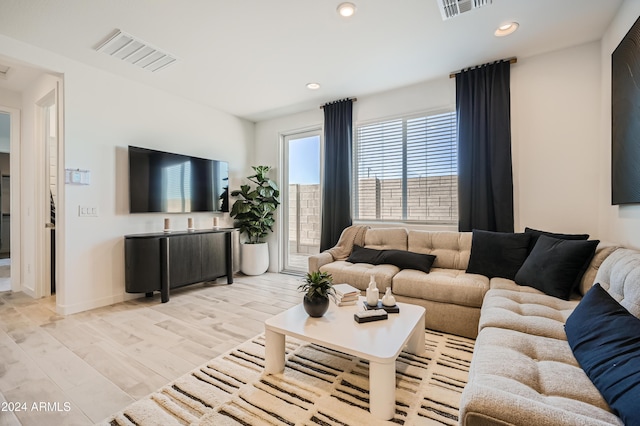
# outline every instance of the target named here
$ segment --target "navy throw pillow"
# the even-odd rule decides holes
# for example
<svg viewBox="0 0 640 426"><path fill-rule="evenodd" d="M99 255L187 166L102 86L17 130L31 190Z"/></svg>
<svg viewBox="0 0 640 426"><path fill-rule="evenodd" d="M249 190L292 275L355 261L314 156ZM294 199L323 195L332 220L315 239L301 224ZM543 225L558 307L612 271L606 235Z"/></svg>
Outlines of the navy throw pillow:
<svg viewBox="0 0 640 426"><path fill-rule="evenodd" d="M566 321L565 328L568 342L579 364L610 406L623 421L625 425L640 425L640 320L627 311L606 291L599 284L595 284L587 293Z"/></svg>
<svg viewBox="0 0 640 426"><path fill-rule="evenodd" d="M380 258L381 263L391 264L403 269L412 269L421 271L429 274L431 267L435 260L436 256L432 255L418 253L402 250L384 250L381 255Z"/></svg>
<svg viewBox="0 0 640 426"><path fill-rule="evenodd" d="M350 256L347 261L353 263L364 263L376 265L385 264L391 264L403 269L413 269L422 271L428 273L436 257L432 255L416 253L404 250L377 250L354 245Z"/></svg>
<svg viewBox="0 0 640 426"><path fill-rule="evenodd" d="M484 275L489 278L498 277L513 279L527 257L529 244L531 236L525 233L509 233L473 230L471 251L469 263L466 272L471 273Z"/></svg>
<svg viewBox="0 0 640 426"><path fill-rule="evenodd" d="M355 263L363 263L372 264L376 265L379 264L378 260L382 251L379 250L362 247L358 245L353 245L352 251L350 255L347 259L348 262Z"/></svg>
<svg viewBox="0 0 640 426"><path fill-rule="evenodd" d="M533 287L549 295L566 300L570 298L572 290L576 282L579 282L594 254L599 241L595 240L582 241L574 240L563 240L541 235L533 249L520 269L515 276L515 282L520 285Z"/></svg>

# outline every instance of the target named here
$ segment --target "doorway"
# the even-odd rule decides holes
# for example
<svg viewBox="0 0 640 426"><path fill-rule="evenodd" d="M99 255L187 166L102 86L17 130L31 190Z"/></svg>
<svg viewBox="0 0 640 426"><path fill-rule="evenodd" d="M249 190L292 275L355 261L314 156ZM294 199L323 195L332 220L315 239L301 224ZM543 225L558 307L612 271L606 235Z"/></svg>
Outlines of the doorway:
<svg viewBox="0 0 640 426"><path fill-rule="evenodd" d="M11 206L10 199L10 169L11 125L11 115L7 112L0 111L0 292L3 292L12 290L11 281L11 266L10 235L10 210Z"/></svg>
<svg viewBox="0 0 640 426"><path fill-rule="evenodd" d="M284 171L282 193L283 193L284 231L283 257L284 261L283 272L304 273L308 271L308 256L319 253L320 244L321 192L320 182L321 178L320 166L321 162L321 129L316 129L283 136Z"/></svg>

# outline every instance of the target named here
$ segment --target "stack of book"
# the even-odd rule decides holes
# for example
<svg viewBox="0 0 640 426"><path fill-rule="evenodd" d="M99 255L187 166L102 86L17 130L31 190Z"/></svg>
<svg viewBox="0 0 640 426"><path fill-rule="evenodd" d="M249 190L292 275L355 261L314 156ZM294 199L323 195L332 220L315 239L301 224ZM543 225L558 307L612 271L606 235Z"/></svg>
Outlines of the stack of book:
<svg viewBox="0 0 640 426"><path fill-rule="evenodd" d="M348 306L356 304L360 295L360 291L356 288L348 284L334 284L333 288L335 292L335 302L337 306Z"/></svg>

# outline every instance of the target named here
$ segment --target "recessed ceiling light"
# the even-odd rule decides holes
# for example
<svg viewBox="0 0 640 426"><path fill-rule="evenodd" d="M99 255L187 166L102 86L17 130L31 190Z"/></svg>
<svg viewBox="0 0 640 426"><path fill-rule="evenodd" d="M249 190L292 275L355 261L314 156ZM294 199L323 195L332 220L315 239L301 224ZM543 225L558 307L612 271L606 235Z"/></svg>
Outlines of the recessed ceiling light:
<svg viewBox="0 0 640 426"><path fill-rule="evenodd" d="M515 22L511 22L504 24L499 27L495 30L494 35L498 37L506 36L511 34L517 30L519 26L519 23Z"/></svg>
<svg viewBox="0 0 640 426"><path fill-rule="evenodd" d="M309 89L312 90L316 90L320 88L320 84L318 83L309 83L305 86Z"/></svg>
<svg viewBox="0 0 640 426"><path fill-rule="evenodd" d="M337 8L337 11L341 16L346 17L350 17L354 15L356 10L356 8L355 4L348 2L343 2L345 3L341 3Z"/></svg>

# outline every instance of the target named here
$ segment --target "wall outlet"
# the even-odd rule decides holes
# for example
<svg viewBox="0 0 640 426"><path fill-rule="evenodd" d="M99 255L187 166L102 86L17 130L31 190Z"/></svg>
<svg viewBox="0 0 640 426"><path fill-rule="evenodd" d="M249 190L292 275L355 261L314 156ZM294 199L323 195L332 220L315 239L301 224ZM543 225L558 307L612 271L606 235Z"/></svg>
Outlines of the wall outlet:
<svg viewBox="0 0 640 426"><path fill-rule="evenodd" d="M81 217L98 217L98 208L95 206L79 206L78 215Z"/></svg>

